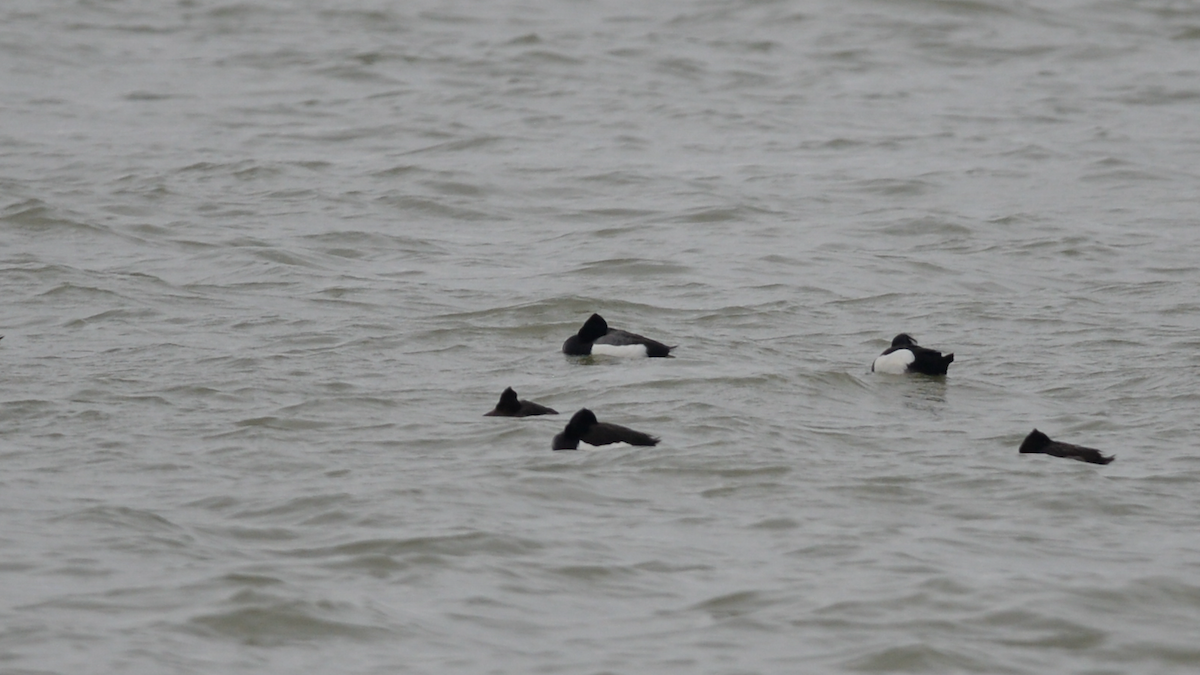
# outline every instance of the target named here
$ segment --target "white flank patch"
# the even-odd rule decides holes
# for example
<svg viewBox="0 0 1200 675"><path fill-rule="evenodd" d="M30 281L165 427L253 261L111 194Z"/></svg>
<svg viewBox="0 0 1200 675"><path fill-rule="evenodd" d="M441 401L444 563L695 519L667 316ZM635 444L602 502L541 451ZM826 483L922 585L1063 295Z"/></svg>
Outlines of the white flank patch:
<svg viewBox="0 0 1200 675"><path fill-rule="evenodd" d="M579 443L579 448L587 450L600 448L607 449L617 449L634 447L630 444L625 442L619 442L610 444L600 445L598 446L589 444L581 440Z"/></svg>
<svg viewBox="0 0 1200 675"><path fill-rule="evenodd" d="M598 355L627 358L647 357L648 353L646 346L641 344L629 345L614 345L593 343L592 348L592 355Z"/></svg>
<svg viewBox="0 0 1200 675"><path fill-rule="evenodd" d="M876 358L873 365L873 370L876 372L892 374L903 374L907 372L908 365L915 361L915 356L911 350L907 349L899 349L886 355L882 355Z"/></svg>

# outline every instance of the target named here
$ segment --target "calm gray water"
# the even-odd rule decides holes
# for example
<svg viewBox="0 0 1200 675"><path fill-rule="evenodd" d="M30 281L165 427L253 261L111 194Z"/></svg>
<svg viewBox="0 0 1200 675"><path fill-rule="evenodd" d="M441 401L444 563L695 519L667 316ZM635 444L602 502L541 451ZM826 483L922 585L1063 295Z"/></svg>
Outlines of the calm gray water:
<svg viewBox="0 0 1200 675"><path fill-rule="evenodd" d="M0 8L0 665L4 674L89 673L1193 673L1200 669L1200 428L1200 5L1187 1L854 0L662 2L513 2L10 0ZM568 414L580 408L664 438L659 448L555 453L548 448L567 418L484 419L505 386ZM591 313L679 347L673 360L566 359L558 347ZM871 375L869 362L901 331L958 356L946 379ZM1031 428L1118 455L1105 467L1016 452Z"/></svg>

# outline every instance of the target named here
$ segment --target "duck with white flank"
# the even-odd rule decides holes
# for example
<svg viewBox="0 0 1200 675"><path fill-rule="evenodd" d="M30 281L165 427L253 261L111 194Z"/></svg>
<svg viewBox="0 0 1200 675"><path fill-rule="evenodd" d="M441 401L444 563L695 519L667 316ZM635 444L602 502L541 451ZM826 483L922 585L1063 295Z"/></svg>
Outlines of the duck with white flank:
<svg viewBox="0 0 1200 675"><path fill-rule="evenodd" d="M1057 457L1068 458L1090 463L1104 465L1113 461L1116 456L1105 456L1095 449L1051 440L1048 436L1035 428L1024 440L1019 449L1019 453L1035 453L1046 454Z"/></svg>
<svg viewBox="0 0 1200 675"><path fill-rule="evenodd" d="M518 400L516 391L509 387L504 390L496 407L483 416L496 416L519 417L554 414L559 414L555 410L531 401Z"/></svg>
<svg viewBox="0 0 1200 675"><path fill-rule="evenodd" d="M670 351L675 348L645 337L622 330L609 328L605 320L598 314L593 314L580 329L577 334L568 338L564 343L562 349L563 353L572 356L602 355L632 357L670 357Z"/></svg>
<svg viewBox="0 0 1200 675"><path fill-rule="evenodd" d="M625 444L633 446L653 446L660 442L658 438L615 424L599 422L593 412L585 408L575 413L563 431L553 438L552 450L578 450L581 442L589 447L617 444Z"/></svg>
<svg viewBox="0 0 1200 675"><path fill-rule="evenodd" d="M944 355L939 351L918 346L916 340L906 333L901 333L894 338L890 347L874 360L871 371L892 374L918 373L930 375L945 375L950 364L954 359L954 353Z"/></svg>

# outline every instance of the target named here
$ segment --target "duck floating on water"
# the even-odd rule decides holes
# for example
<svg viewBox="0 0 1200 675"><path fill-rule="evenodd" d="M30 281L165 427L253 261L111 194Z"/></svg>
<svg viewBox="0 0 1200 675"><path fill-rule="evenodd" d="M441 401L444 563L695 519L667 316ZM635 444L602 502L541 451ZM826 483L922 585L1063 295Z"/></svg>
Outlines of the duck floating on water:
<svg viewBox="0 0 1200 675"><path fill-rule="evenodd" d="M483 416L521 417L552 414L559 414L555 410L531 401L519 400L514 388L508 387L503 392L495 408Z"/></svg>
<svg viewBox="0 0 1200 675"><path fill-rule="evenodd" d="M563 343L562 353L573 356L602 355L629 357L670 357L670 351L676 348L637 334L618 329L612 329L599 314L593 314L578 331L576 335L570 337Z"/></svg>
<svg viewBox="0 0 1200 675"><path fill-rule="evenodd" d="M1019 453L1027 454L1032 453L1046 454L1057 457L1068 458L1090 463L1104 465L1113 461L1115 456L1103 456L1099 450L1091 448L1051 440L1048 436L1035 428L1024 440L1019 449Z"/></svg>
<svg viewBox="0 0 1200 675"><path fill-rule="evenodd" d="M624 443L633 446L655 446L660 439L620 425L599 422L593 412L584 408L575 413L562 432L555 436L552 443L552 450L578 450L581 443L594 447Z"/></svg>
<svg viewBox="0 0 1200 675"><path fill-rule="evenodd" d="M944 356L941 351L918 346L916 340L906 333L901 333L894 338L890 347L874 360L871 371L892 374L918 373L929 375L946 375L949 366L954 360L953 352Z"/></svg>

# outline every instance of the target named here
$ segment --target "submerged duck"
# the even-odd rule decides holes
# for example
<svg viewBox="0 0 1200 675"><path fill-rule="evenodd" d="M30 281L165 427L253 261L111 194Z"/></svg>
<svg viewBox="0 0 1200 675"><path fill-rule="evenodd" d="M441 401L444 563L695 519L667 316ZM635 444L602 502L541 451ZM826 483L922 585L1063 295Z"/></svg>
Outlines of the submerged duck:
<svg viewBox="0 0 1200 675"><path fill-rule="evenodd" d="M918 346L916 340L906 333L901 333L894 338L890 347L874 360L871 371L892 374L917 373L932 375L946 375L949 366L954 360L954 353L944 355L939 351Z"/></svg>
<svg viewBox="0 0 1200 675"><path fill-rule="evenodd" d="M589 446L598 446L622 443L637 446L653 446L660 442L658 438L615 424L599 422L593 412L585 408L575 413L562 432L553 437L552 450L578 450L580 442Z"/></svg>
<svg viewBox="0 0 1200 675"><path fill-rule="evenodd" d="M518 400L516 392L509 386L503 392L495 408L483 416L496 416L519 417L553 414L559 414L555 410L531 401Z"/></svg>
<svg viewBox="0 0 1200 675"><path fill-rule="evenodd" d="M609 328L605 320L598 314L593 314L579 330L577 334L568 338L564 343L562 349L563 353L572 356L585 356L594 354L615 356L638 357L670 357L670 351L675 348L645 337L622 330Z"/></svg>
<svg viewBox="0 0 1200 675"><path fill-rule="evenodd" d="M1020 446L1019 453L1035 453L1046 454L1057 457L1068 458L1090 463L1104 465L1113 461L1116 456L1105 456L1095 449L1051 440L1048 436L1035 428L1024 440Z"/></svg>

